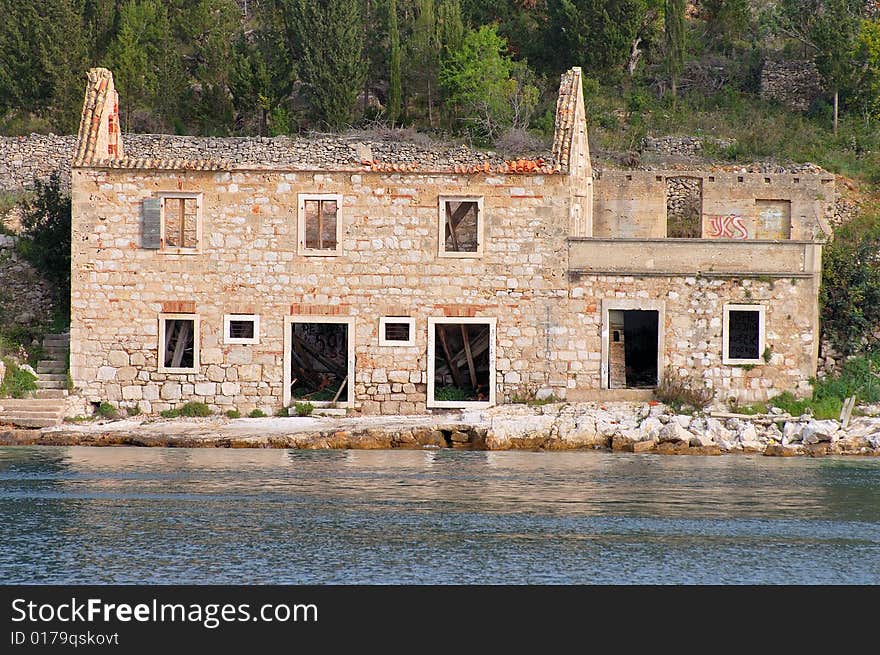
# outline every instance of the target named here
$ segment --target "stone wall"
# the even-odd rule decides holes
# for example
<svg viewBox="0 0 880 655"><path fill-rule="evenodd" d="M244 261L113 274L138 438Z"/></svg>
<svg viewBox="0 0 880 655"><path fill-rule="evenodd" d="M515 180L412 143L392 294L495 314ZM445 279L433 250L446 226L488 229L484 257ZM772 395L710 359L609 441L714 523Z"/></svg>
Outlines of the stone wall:
<svg viewBox="0 0 880 655"><path fill-rule="evenodd" d="M818 95L822 93L823 88L822 79L813 60L789 60L785 61L767 60L763 67L761 77L761 97L766 100L776 101L792 109L799 111L806 111Z"/></svg>
<svg viewBox="0 0 880 655"><path fill-rule="evenodd" d="M495 166L504 164L504 157L492 151L476 151L465 146L434 142L427 136L405 131L386 130L382 132L355 131L339 135L319 135L312 137L204 137L148 134L123 134L123 141L126 157L134 159L208 159L234 162L238 164L295 169L336 169L361 165L365 161L392 162L402 167L416 165L424 171L487 163ZM0 190L16 190L33 187L35 179L46 180L53 171L58 170L65 185L70 183L70 163L74 155L76 136L64 136L31 134L25 137L0 137ZM549 152L522 153L549 163L553 160Z"/></svg>
<svg viewBox="0 0 880 655"><path fill-rule="evenodd" d="M762 401L785 390L792 390L799 394L809 393L808 378L813 375L817 334L812 327L817 290L816 281L809 279L788 279L766 280L739 278L677 277L647 277L600 275L580 275L572 283L569 313L579 318L568 327L570 342L594 355L581 362L573 362L580 369L571 372L576 387L569 390L568 399L591 399L591 390L601 388L601 308L603 301L630 302L630 308L662 309L660 331L664 350L663 365L672 367L674 374L694 374L715 390L717 401L724 402L731 396L739 402ZM770 353L769 361L748 367L722 364L723 306L728 303L763 305L766 315L766 343Z"/></svg>
<svg viewBox="0 0 880 655"><path fill-rule="evenodd" d="M691 186L699 182L702 189L702 237L709 238L757 239L762 238L786 238L808 240L829 235L831 230L827 218L834 214L837 197L834 178L832 174L768 173L720 171L685 171L671 170L639 171L604 170L594 184L593 235L599 237L651 238L667 236L667 200L670 179L689 179ZM779 207L778 215L769 216L766 201L780 201L791 227L775 231L781 236L772 236L775 227L770 219L780 220L786 218ZM685 194L685 186L675 186L672 193Z"/></svg>
<svg viewBox="0 0 880 655"><path fill-rule="evenodd" d="M696 157L704 155L707 144L719 150L731 147L736 143L736 139L723 139L687 136L674 136L652 137L648 136L643 139L638 150L643 153L654 153L662 155L689 157Z"/></svg>
<svg viewBox="0 0 880 655"><path fill-rule="evenodd" d="M18 255L15 249L17 238L0 234L0 321L6 324L14 324L25 326L47 321L51 317L52 307L51 289L32 266Z"/></svg>
<svg viewBox="0 0 880 655"><path fill-rule="evenodd" d="M591 355L556 337L580 319L567 311L566 247L568 204L566 175L486 175L286 172L282 171L184 172L91 169L76 171L73 183L73 272L71 364L74 383L90 401L106 400L154 413L186 400L202 400L217 409L274 410L283 403L285 319L295 314L354 320L355 379L353 408L369 413L412 413L426 410L428 317L451 316L497 318L496 395L499 402L525 388L550 389L559 397L564 396L577 360ZM200 254L172 254L141 248L141 201L162 191L203 192L203 242ZM450 258L438 256L439 199L441 194L483 197L485 236L483 257ZM298 193L342 193L340 256L305 256L298 252L297 215ZM158 317L163 308L192 306L200 318L200 367L197 374L158 373ZM222 336L223 315L230 313L257 313L261 316L260 342L253 345L225 345ZM408 316L415 319L414 346L378 346L378 325L381 316Z"/></svg>

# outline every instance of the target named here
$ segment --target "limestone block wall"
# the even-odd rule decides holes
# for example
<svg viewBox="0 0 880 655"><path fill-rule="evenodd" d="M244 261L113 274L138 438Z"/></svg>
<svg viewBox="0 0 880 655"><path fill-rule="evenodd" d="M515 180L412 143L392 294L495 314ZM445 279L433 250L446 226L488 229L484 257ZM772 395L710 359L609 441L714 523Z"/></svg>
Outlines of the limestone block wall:
<svg viewBox="0 0 880 655"><path fill-rule="evenodd" d="M576 388L569 389L568 399L590 398L591 391L601 387L601 336L603 300L626 301L649 308L663 307L662 342L664 346L663 365L672 367L677 374L694 374L715 390L717 400L723 402L732 396L740 402L761 401L788 389L802 395L809 392L808 378L815 373L818 334L814 311L818 289L816 280L809 278L783 278L768 280L740 278L678 277L645 277L598 275L578 275L572 279L570 309L572 316L568 338L591 355L569 371ZM726 303L764 305L766 323L765 342L770 351L769 361L751 366L722 364L723 312Z"/></svg>
<svg viewBox="0 0 880 655"><path fill-rule="evenodd" d="M666 226L668 179L687 177L702 182L702 237L744 239L786 238L774 235L773 226L768 224L764 215L766 201L780 201L785 202L790 220L790 238L797 240L821 239L831 231L826 217L834 215L836 196L833 175L812 173L794 174L750 173L695 171L624 171L604 170L594 186L594 209L593 236L646 238L667 236Z"/></svg>
<svg viewBox="0 0 880 655"><path fill-rule="evenodd" d="M566 335L579 318L569 315L567 269L568 193L565 176L365 173L239 170L234 172L74 169L72 181L73 216L71 370L75 385L91 401L103 400L153 413L188 400L202 400L217 409L274 409L282 405L284 318L293 315L348 317L354 319L355 409L370 413L408 413L425 411L427 372L427 320L429 316L477 316L497 318L496 391L498 402L525 388L552 388L558 397L566 395L577 360L589 354L575 352ZM169 254L140 247L142 200L168 192L202 192L202 246L200 254ZM439 258L439 195L482 196L485 227L484 254L481 258ZM297 201L299 193L341 193L341 254L335 257L298 255ZM158 373L158 315L164 310L194 310L200 318L200 365L197 374ZM222 338L223 315L232 313L257 313L261 319L259 344L225 345ZM379 317L408 315L416 320L414 346L378 346Z"/></svg>

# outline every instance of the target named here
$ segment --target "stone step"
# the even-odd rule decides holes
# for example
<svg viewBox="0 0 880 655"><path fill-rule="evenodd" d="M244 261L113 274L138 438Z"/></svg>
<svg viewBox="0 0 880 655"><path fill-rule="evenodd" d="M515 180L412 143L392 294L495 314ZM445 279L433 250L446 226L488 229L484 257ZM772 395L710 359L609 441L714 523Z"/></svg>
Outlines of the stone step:
<svg viewBox="0 0 880 655"><path fill-rule="evenodd" d="M36 383L38 389L51 389L58 390L67 389L67 384L66 380L48 380L38 379Z"/></svg>
<svg viewBox="0 0 880 655"><path fill-rule="evenodd" d="M37 374L56 374L65 373L66 375L67 368L65 364L58 362L60 363L54 363L49 365L41 363L36 367Z"/></svg>
<svg viewBox="0 0 880 655"><path fill-rule="evenodd" d="M65 398L70 394L66 388L64 389L39 389L31 393L33 398L40 399L54 399Z"/></svg>
<svg viewBox="0 0 880 655"><path fill-rule="evenodd" d="M63 418L42 418L20 417L10 417L0 416L0 423L11 424L19 427L32 428L41 428L55 426L59 425L63 422Z"/></svg>
<svg viewBox="0 0 880 655"><path fill-rule="evenodd" d="M53 398L24 398L20 399L8 398L2 398L0 401L0 412L21 411L64 411L65 404L61 399Z"/></svg>
<svg viewBox="0 0 880 655"><path fill-rule="evenodd" d="M49 342L58 342L69 343L70 339L70 334L50 334L44 336L43 341L44 343Z"/></svg>
<svg viewBox="0 0 880 655"><path fill-rule="evenodd" d="M17 410L0 412L0 421L10 422L15 419L52 419L65 417L63 408L60 410L48 411L26 410Z"/></svg>
<svg viewBox="0 0 880 655"><path fill-rule="evenodd" d="M38 361L38 367L43 366L48 366L65 365L66 363L64 360L54 359L44 359Z"/></svg>
<svg viewBox="0 0 880 655"><path fill-rule="evenodd" d="M66 356L69 351L69 347L66 345L63 346L59 345L49 345L43 344L42 350L47 354L54 354L62 355Z"/></svg>
<svg viewBox="0 0 880 655"><path fill-rule="evenodd" d="M39 379L45 381L62 381L66 382L67 378L66 373L45 373L38 376Z"/></svg>

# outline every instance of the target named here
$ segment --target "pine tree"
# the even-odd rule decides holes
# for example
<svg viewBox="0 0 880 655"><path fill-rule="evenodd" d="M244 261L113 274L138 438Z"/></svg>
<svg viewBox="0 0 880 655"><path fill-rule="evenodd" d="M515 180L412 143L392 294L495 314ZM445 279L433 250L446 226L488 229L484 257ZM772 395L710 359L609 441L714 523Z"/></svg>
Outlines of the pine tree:
<svg viewBox="0 0 880 655"><path fill-rule="evenodd" d="M332 129L341 129L348 124L364 77L366 65L363 59L363 32L359 0L326 0L320 3L309 0L279 0L288 46L299 64L300 78L309 97L314 119Z"/></svg>
<svg viewBox="0 0 880 655"><path fill-rule="evenodd" d="M665 60L667 72L670 81L671 91L674 99L677 95L677 82L683 67L685 43L685 22L686 0L665 0L665 12L664 16L665 30L666 56Z"/></svg>
<svg viewBox="0 0 880 655"><path fill-rule="evenodd" d="M397 16L397 5L396 0L389 0L388 15L388 25L390 45L389 88L387 104L389 122L393 126L399 118L401 110L401 98L402 94L401 85L400 52L400 41Z"/></svg>

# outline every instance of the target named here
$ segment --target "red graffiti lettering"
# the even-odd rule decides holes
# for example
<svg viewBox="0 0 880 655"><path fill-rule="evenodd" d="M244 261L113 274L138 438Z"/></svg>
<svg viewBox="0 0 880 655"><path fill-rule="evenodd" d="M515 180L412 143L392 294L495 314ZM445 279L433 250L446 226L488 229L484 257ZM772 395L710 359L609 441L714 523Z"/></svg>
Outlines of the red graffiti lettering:
<svg viewBox="0 0 880 655"><path fill-rule="evenodd" d="M711 228L709 235L712 238L722 238L749 239L748 231L742 222L742 218L734 214L723 216L710 216L710 223Z"/></svg>

